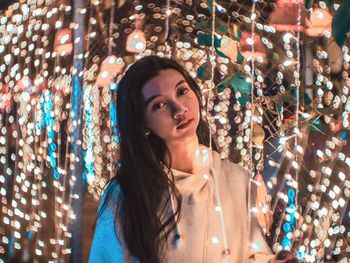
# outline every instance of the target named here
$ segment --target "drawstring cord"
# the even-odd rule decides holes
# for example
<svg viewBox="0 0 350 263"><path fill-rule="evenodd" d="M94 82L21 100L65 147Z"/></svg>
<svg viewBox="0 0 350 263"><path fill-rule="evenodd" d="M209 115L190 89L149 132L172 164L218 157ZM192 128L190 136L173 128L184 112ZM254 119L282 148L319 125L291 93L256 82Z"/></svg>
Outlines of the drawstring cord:
<svg viewBox="0 0 350 263"><path fill-rule="evenodd" d="M221 232L223 240L223 244L224 248L223 253L224 256L230 255L230 251L228 247L228 246L225 224L223 211L220 198L218 186L218 183L217 183L215 174L214 169L210 168L210 174L212 175L214 182L214 196L216 203L216 205L215 210L219 213L220 221Z"/></svg>
<svg viewBox="0 0 350 263"><path fill-rule="evenodd" d="M226 258L226 256L230 255L230 250L228 246L224 217L219 191L217 180L215 174L215 172L213 168L213 162L211 159L210 169L210 173L213 179L214 187L214 194L215 210L219 213L220 223L221 234L223 239L223 244L224 248L223 253L222 251L224 257ZM178 244L182 237L181 230L176 218L174 217L175 228L175 232L174 243ZM171 208L174 215L175 215L175 207L173 193L172 193L170 188L169 187Z"/></svg>
<svg viewBox="0 0 350 263"><path fill-rule="evenodd" d="M176 217L175 216L175 209L174 198L173 193L172 193L170 188L169 187L170 196L170 200L172 212L174 216L175 230L174 243L174 244L178 244L178 242L181 238L181 232L180 227L177 221L178 221Z"/></svg>

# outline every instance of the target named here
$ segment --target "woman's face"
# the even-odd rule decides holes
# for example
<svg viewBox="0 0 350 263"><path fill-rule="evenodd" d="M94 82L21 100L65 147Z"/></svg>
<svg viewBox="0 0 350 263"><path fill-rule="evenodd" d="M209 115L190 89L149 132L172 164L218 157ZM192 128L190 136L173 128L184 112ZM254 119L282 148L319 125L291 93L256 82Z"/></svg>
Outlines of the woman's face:
<svg viewBox="0 0 350 263"><path fill-rule="evenodd" d="M167 144L178 141L183 141L196 135L196 131L199 121L200 116L199 109L199 104L196 96L180 72L173 69L164 69L166 70L161 70L157 76L145 83L142 90L144 99L146 103L146 118L147 126L151 132L164 140Z"/></svg>

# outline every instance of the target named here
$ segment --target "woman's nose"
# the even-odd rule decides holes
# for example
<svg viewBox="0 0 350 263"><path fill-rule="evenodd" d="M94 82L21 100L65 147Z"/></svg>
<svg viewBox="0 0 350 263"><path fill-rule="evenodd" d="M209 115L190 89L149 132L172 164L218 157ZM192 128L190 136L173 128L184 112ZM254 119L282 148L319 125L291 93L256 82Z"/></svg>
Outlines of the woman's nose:
<svg viewBox="0 0 350 263"><path fill-rule="evenodd" d="M187 107L181 103L177 102L174 102L172 106L173 108L173 115L174 119L177 119L178 118L186 112L187 112Z"/></svg>

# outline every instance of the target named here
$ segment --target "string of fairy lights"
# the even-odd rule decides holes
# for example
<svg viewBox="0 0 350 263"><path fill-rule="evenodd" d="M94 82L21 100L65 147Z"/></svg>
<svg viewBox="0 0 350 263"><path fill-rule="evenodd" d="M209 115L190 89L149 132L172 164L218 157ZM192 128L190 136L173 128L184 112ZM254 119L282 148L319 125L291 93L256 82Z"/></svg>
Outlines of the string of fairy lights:
<svg viewBox="0 0 350 263"><path fill-rule="evenodd" d="M346 262L350 257L349 207L350 189L350 157L348 141L350 105L350 56L348 38L340 48L332 37L332 19L342 2L314 1L313 6L306 8L303 0L251 1L198 1L168 0L163 3L137 0L117 3L112 1L90 0L86 8L75 10L64 0L22 0L11 5L0 16L0 260L11 258L26 262L32 260L67 260L71 253L72 221L77 217L72 210L72 200L84 197L72 193L76 179L72 173L78 157L71 152L70 144L79 143L83 149L83 167L82 176L87 192L98 200L108 179L115 174L119 143L117 115L115 104L120 76L130 63L144 56L153 54L178 59L200 86L203 94L204 116L207 120L222 159L234 160L251 171L252 180L264 198L255 201L250 212L256 213L274 252L284 249L292 250L302 262L319 262L333 257ZM74 61L73 44L81 40L72 38L78 27L73 20L73 12L78 12L86 17L86 45L84 59L82 106L82 141L76 142L69 136L78 124L70 121L75 113L72 108Z"/></svg>

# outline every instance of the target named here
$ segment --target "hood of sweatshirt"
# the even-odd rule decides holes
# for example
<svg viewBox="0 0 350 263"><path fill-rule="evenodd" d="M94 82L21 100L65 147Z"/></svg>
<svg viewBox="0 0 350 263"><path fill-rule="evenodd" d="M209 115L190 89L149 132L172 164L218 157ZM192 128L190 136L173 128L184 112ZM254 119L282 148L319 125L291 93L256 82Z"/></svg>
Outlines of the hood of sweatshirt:
<svg viewBox="0 0 350 263"><path fill-rule="evenodd" d="M175 184L182 196L182 202L189 204L193 204L205 202L209 198L208 191L209 186L214 190L213 186L214 180L212 180L211 176L217 176L214 174L220 174L220 157L218 153L209 149L209 148L201 144L200 151L203 157L203 165L199 171L195 174L185 172L174 169L171 169L175 179ZM211 170L214 169L217 173L212 174Z"/></svg>
<svg viewBox="0 0 350 263"><path fill-rule="evenodd" d="M218 180L217 175L220 174L221 162L220 157L218 153L202 145L201 144L200 149L202 166L196 174L189 173L172 169L175 180L175 184L182 197L182 203L191 206L197 205L198 206L208 206L211 202L208 198L214 198L214 206L219 217L218 218L219 227L223 241L223 255L229 255L230 253L228 246L223 212L221 208L220 194L218 186ZM179 224L175 222L176 226L176 235L175 243L180 244L183 236L182 228ZM172 202L172 207L174 212L174 206ZM210 209L208 208L204 210Z"/></svg>

